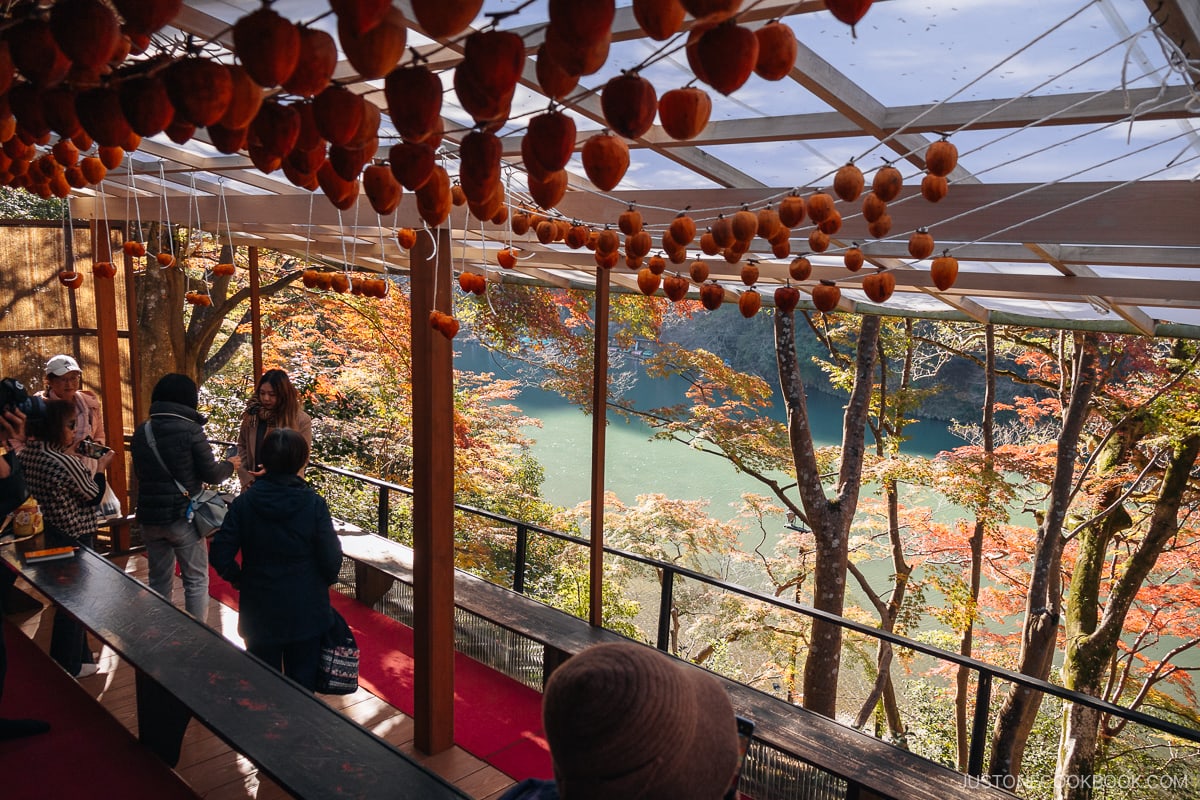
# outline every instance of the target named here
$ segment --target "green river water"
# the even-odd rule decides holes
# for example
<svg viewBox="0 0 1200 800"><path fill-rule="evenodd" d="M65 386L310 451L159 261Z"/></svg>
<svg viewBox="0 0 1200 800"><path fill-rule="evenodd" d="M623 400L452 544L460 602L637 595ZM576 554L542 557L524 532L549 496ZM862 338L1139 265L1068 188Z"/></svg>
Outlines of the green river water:
<svg viewBox="0 0 1200 800"><path fill-rule="evenodd" d="M660 492L681 499L708 499L711 516L724 520L733 516L732 507L745 491L765 493L757 481L737 471L726 460L694 451L682 443L652 440L649 426L610 413L606 436L605 486L624 502L632 503L639 494ZM592 418L554 393L527 386L514 402L526 415L541 420L542 427L532 426L524 431L533 441L531 452L545 468L544 497L553 504L569 507L589 499ZM814 392L808 395L808 408L818 447L840 443L844 399ZM929 456L966 443L938 421L921 421L906 429L911 438L903 447L905 453ZM686 388L682 380L658 380L640 377L630 396L639 407L647 409L681 403ZM513 365L477 347L469 347L456 358L456 367L466 371L495 373L498 378L517 377ZM782 409L778 406L771 408L772 415L782 419Z"/></svg>

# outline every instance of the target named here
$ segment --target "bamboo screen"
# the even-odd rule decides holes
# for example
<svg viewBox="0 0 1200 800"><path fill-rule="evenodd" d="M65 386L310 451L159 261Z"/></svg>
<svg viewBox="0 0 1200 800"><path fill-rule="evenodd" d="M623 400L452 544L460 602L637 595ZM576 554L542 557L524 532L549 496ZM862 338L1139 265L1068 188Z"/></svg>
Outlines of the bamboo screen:
<svg viewBox="0 0 1200 800"><path fill-rule="evenodd" d="M59 282L58 275L65 267L64 232L61 223L27 221L23 222L0 222L0 377L13 377L23 382L30 394L44 389L44 365L51 356L62 353L74 356L82 367L84 388L100 395L96 314L91 233L86 221L75 224L72 238L76 270L84 275L83 285L72 291ZM128 307L119 232L113 231L112 249L118 271L114 278L122 380L121 393L125 431L132 431L132 395L129 383L130 364ZM110 438L125 432L107 432Z"/></svg>

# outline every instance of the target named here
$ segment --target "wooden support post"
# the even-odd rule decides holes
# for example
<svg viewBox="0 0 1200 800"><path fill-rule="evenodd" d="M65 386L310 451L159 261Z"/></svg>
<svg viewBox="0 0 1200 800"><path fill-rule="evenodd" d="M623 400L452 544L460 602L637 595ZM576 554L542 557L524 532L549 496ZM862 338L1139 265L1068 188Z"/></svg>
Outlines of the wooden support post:
<svg viewBox="0 0 1200 800"><path fill-rule="evenodd" d="M123 511L128 511L128 488L125 462L121 367L117 321L115 280L111 278L95 278L94 282L102 409L107 445L115 451L115 456L108 470L108 482L121 502ZM110 230L107 220L95 220L92 224L94 262L112 262ZM118 544L120 549L128 549L128 529L122 526Z"/></svg>
<svg viewBox="0 0 1200 800"><path fill-rule="evenodd" d="M249 283L251 319L251 339L254 377L256 386L263 373L262 348L262 337L260 291L259 248L255 246L248 246Z"/></svg>
<svg viewBox="0 0 1200 800"><path fill-rule="evenodd" d="M603 621L604 514L605 452L607 413L609 317L610 288L608 271L600 268L596 273L595 319L594 332L594 368L592 392L592 478L591 487L589 619L591 625L601 628Z"/></svg>
<svg viewBox="0 0 1200 800"><path fill-rule="evenodd" d="M421 232L411 252L411 324L413 431L413 480L414 687L415 747L426 754L438 753L453 746L454 648L454 504L452 346L447 338L430 327L429 316L434 309L450 312L451 284L451 245L447 229L439 228L433 233Z"/></svg>

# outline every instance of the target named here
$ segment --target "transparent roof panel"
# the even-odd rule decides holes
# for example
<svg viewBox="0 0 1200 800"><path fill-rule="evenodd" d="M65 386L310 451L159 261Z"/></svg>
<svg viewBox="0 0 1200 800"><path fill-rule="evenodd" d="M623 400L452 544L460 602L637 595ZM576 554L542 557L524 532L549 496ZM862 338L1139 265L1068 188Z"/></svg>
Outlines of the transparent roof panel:
<svg viewBox="0 0 1200 800"><path fill-rule="evenodd" d="M1030 0L879 0L853 32L815 2L744 2L737 23L754 30L778 15L798 36L798 60L788 76L774 83L753 75L728 97L696 80L683 47L693 20L669 42L654 42L637 30L629 2L620 1L607 61L557 105L577 122L576 150L567 167L568 189L557 207L543 212L595 226L611 225L632 202L642 211L656 250L673 216L687 208L701 233L719 216L776 205L791 190L829 189L836 170L852 158L865 173L867 188L885 161L900 169L905 187L887 206L891 229L869 229L858 198L836 203L843 222L802 288L819 279L841 280L852 305L863 297L839 259L852 242L864 247L868 265L894 270L898 290L883 310L984 318L992 312L1047 320L1118 318L1150 333L1157 321L1181 322L1200 304L1192 269L1200 264L1196 179L1200 172L1199 94L1181 65L1200 57L1200 31L1172 22L1168 35L1152 26L1152 15L1182 0L1098 0L1058 3ZM373 239L383 227L423 227L412 191L388 220L380 220L362 194L352 209L339 212L323 197L292 185L280 171L263 176L243 153L219 154L203 134L181 146L160 135L145 141L134 161L138 173L131 181L118 167L105 182L107 211L83 189L72 210L99 215L123 208L131 183L148 205L167 195L172 218L217 219L221 194L228 200L235 240L341 260L342 231ZM584 141L605 127L599 94L610 78L637 67L659 94L690 84L707 91L713 103L709 124L693 141L672 141L658 121L630 147L630 165L615 188L602 192L589 181L579 153ZM545 37L548 2L490 1L472 27L497 26L525 37L528 59L507 120L497 127L504 151L506 199L512 212L530 203L520 145L530 118L552 107L533 77L537 47ZM507 222L481 222L459 207L445 223L464 264L512 242L523 252L518 268L535 280L591 285L597 270L590 253L540 244L532 233L514 237ZM438 72L444 88L442 162L456 180L459 144L474 125L452 87L465 36L435 42L410 25L407 43ZM191 0L158 44L192 35L223 63L235 63L229 28L250 8L232 0ZM960 154L944 199L933 204L920 195L926 148L946 134ZM788 258L771 257L771 244L756 238L746 257L761 260L764 287L786 280L790 259L808 252L814 223L807 218L790 231ZM383 108L376 161L385 164L398 136L388 116L382 78L360 79L345 61L335 71L345 86ZM959 282L943 295L930 282L930 259L913 260L908 239L924 226L936 240L935 254L959 258ZM310 22L336 36L336 21L324 0L280 0L271 7L291 21ZM360 257L364 269L405 269L405 258L393 245L381 268L376 248ZM738 268L716 255L712 272L736 281ZM632 274L621 263L617 272L627 286ZM285 105L302 101L282 92Z"/></svg>

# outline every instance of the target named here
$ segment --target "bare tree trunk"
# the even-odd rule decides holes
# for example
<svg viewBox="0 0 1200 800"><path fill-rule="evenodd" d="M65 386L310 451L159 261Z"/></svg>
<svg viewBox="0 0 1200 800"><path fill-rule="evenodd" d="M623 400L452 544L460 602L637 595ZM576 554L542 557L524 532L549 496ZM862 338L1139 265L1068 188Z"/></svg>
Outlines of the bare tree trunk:
<svg viewBox="0 0 1200 800"><path fill-rule="evenodd" d="M140 393L143 408L148 408L153 386L162 375L172 372L186 374L200 385L230 359L246 338L244 333L232 332L217 346L225 322L251 295L246 288L229 293L232 286L229 276L215 277L209 289L213 304L209 306L194 305L186 322L183 313L186 285L185 273L179 265L160 269L150 257L150 267L135 274L136 318L142 385L134 389ZM156 222L150 223L147 239L148 253L171 252L169 230ZM269 298L300 278L301 270L292 270L260 289L260 297ZM231 264L234 260L234 250L226 244L221 251L220 259ZM250 319L247 307L241 316L239 327Z"/></svg>
<svg viewBox="0 0 1200 800"><path fill-rule="evenodd" d="M1178 533L1180 512L1191 471L1200 453L1200 435L1193 434L1176 443L1163 476L1146 535L1115 572L1120 576L1108 594L1103 613L1097 622L1101 599L1102 577L1107 569L1107 548L1115 533L1132 522L1122 509L1081 532L1080 553L1072 579L1067 612L1068 646L1063 669L1065 686L1076 691L1098 696L1133 601L1166 545ZM1087 780L1094 774L1101 714L1082 705L1066 703L1055 777L1055 800L1091 800L1093 784ZM1122 462L1129 442L1114 436L1113 455ZM1142 435L1141 423L1135 417L1130 425L1136 437Z"/></svg>
<svg viewBox="0 0 1200 800"><path fill-rule="evenodd" d="M135 274L134 287L136 295L138 350L142 385L133 389L140 394L140 408L149 409L152 387L162 375L173 372L183 373L195 377L195 368L189 370L185 360L185 334L182 310L184 303L184 272L177 267L159 268L156 264ZM147 244L151 263L155 253L171 251L168 244L170 232L158 223L151 223Z"/></svg>
<svg viewBox="0 0 1200 800"><path fill-rule="evenodd" d="M1054 779L1054 796L1056 800L1090 800L1094 795L1092 781L1088 780L1094 773L1101 713L1089 707L1068 702L1065 707L1058 759Z"/></svg>
<svg viewBox="0 0 1200 800"><path fill-rule="evenodd" d="M887 498L889 518L889 535L892 547L892 558L894 581L891 598L886 602L870 588L865 575L851 563L848 567L880 615L880 628L890 633L894 631L904 599L912 568L905 559L899 531L899 502L896 482L889 480L885 489ZM894 654L892 645L881 639L877 649L877 672L874 686L859 711L853 727L860 728L865 725L876 705L882 700L890 737L896 741L903 741L906 733L898 706L890 672Z"/></svg>
<svg viewBox="0 0 1200 800"><path fill-rule="evenodd" d="M1069 400L1065 406L1047 509L1040 524L1026 605L1018 667L1021 673L1044 680L1048 677L1052 665L1061 613L1060 572L1064 542L1063 529L1071 497L1081 434L1089 414L1096 382L1097 344L1094 332L1075 335L1075 351L1071 376L1064 375L1064 386L1070 382ZM993 730L989 767L991 775L1004 786L1019 774L1025 746L1042 699L1040 692L1014 685L1002 705Z"/></svg>
<svg viewBox="0 0 1200 800"><path fill-rule="evenodd" d="M991 481L994 470L994 414L996 383L994 326L989 324L985 326L985 393L982 411L981 429L983 454L982 477L985 482L984 504L989 506L991 493L986 482ZM973 651L973 630L981 584L983 542L986 524L977 513L970 541L969 585L971 609L962 633L959 646L959 654L970 657ZM971 670L965 666L959 666L955 681L955 718L958 770L963 773L968 770L971 726L968 721L968 704L971 695L969 685Z"/></svg>
<svg viewBox="0 0 1200 800"><path fill-rule="evenodd" d="M814 578L814 608L839 616L844 611L849 532L861 488L861 473L865 449L865 431L873 385L873 368L880 325L878 316L862 317L857 350L855 383L844 419L841 467L834 500L827 499L818 468L803 386L796 357L794 314L776 313L775 318L776 352L781 388L788 416L789 435L801 501L815 539ZM837 709L837 685L840 671L842 630L837 623L814 619L803 677L804 707L833 718Z"/></svg>

